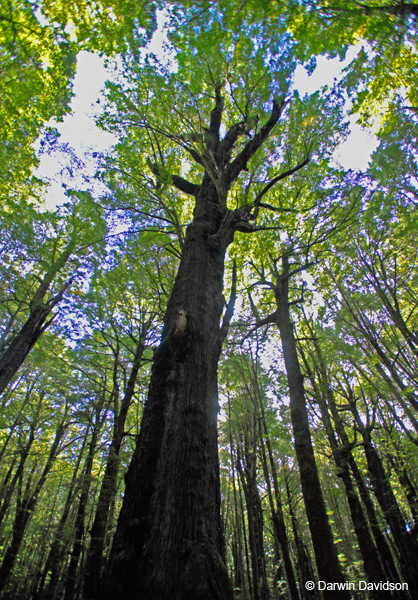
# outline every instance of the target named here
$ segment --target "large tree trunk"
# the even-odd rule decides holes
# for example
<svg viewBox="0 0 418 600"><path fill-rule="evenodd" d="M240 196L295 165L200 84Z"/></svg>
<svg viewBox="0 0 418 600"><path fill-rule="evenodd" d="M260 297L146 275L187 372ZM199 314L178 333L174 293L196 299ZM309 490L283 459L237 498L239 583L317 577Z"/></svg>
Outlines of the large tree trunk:
<svg viewBox="0 0 418 600"><path fill-rule="evenodd" d="M154 356L148 400L145 406L137 447L126 477L126 492L108 565L97 598L106 600L232 600L233 592L224 561L220 514L220 493L217 436L217 367L226 325L220 329L219 325L224 303L222 296L225 253L237 229L252 230L248 222L254 205L227 210L227 196L230 188L251 157L268 137L286 105L274 102L271 115L267 122L246 144L231 162L231 155L235 142L246 131L241 122L233 125L221 141L220 130L224 104L220 84L215 87L215 104L210 117L210 125L205 134L205 151L197 161L206 167L200 186L192 184L177 176L170 177L174 186L196 197L193 222L187 228L181 261L167 309L161 343ZM153 171L158 178L159 170L155 164Z"/></svg>
<svg viewBox="0 0 418 600"><path fill-rule="evenodd" d="M145 407L138 444L126 478L126 494L111 554L110 564L99 597L103 600L165 600L232 599L232 591L222 553L217 437L217 365L221 348L219 325L223 305L222 294L225 246L214 238L217 228L216 218L195 219L188 231L182 259L167 311L162 341L155 354L148 400Z"/></svg>

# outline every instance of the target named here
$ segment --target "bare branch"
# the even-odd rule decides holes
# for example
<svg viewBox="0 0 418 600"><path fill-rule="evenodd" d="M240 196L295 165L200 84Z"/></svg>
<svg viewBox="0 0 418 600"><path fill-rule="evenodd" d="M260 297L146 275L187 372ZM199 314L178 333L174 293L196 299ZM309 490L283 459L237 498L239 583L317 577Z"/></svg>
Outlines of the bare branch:
<svg viewBox="0 0 418 600"><path fill-rule="evenodd" d="M288 177L302 168L307 165L310 161L310 157L309 157L295 167L284 172L272 179L257 196L254 202L254 207L260 206L261 199L276 183Z"/></svg>
<svg viewBox="0 0 418 600"><path fill-rule="evenodd" d="M237 289L236 291L237 283L237 272L236 263L234 260L233 266L232 277L231 292L230 299L226 307L226 310L223 319L222 325L220 329L220 340L221 346L226 338L228 332L231 319L233 315L234 309L235 304L237 296Z"/></svg>

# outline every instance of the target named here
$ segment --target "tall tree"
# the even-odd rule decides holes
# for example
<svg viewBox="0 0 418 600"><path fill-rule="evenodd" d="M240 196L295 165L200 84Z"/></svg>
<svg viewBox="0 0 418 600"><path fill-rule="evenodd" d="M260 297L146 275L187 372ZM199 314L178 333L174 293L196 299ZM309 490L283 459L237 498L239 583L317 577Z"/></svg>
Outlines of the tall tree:
<svg viewBox="0 0 418 600"><path fill-rule="evenodd" d="M148 399L145 408L137 447L126 478L126 493L108 565L99 594L101 598L179 599L188 597L233 598L224 563L219 514L219 483L216 433L217 397L217 363L230 316L227 310L221 328L219 324L225 302L222 296L225 252L233 240L235 231L253 231L263 196L274 184L304 167L317 148L307 129L305 144L292 137L297 123L321 123L317 115L304 113L303 105L298 103L273 137L273 129L285 115L287 82L290 66L285 47L267 55L262 37L227 34L216 17L211 27L199 28L194 22L187 50L176 55L178 69L175 73L149 61L142 66L130 65L129 91L112 86L111 91L117 110L108 113L107 123L123 132L122 156L135 147L135 161L142 160L142 170L148 169L156 179L155 187L162 195L170 185L193 198L193 215L186 230L179 268L165 316L161 343L155 353ZM242 172L247 181L246 192L236 208L229 208L227 196ZM190 170L191 182L171 172L180 166L180 156L195 161ZM298 148L280 169L282 150L294 141ZM265 172L268 154L277 174L266 183ZM253 172L250 180L245 174L251 163ZM147 174L141 186L151 185ZM309 107L313 112L320 107L314 103ZM194 53L199 51L199 59L195 62Z"/></svg>

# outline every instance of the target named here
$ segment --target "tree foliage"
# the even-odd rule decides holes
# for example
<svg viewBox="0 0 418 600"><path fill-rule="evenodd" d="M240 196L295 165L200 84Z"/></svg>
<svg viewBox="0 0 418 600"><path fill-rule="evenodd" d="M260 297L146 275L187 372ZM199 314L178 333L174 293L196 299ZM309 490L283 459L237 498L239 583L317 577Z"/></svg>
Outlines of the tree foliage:
<svg viewBox="0 0 418 600"><path fill-rule="evenodd" d="M367 582L364 600L413 600L418 594L418 483L416 472L418 446L417 193L416 4L396 1L213 2L122 3L44 2L39 4L15 1L0 5L0 165L2 169L0 223L0 598L30 600L155 599L323 600L350 597L350 590L319 590L318 581ZM106 186L105 194L68 189L66 203L53 210L42 205L46 185L33 175L40 156L34 148L52 149L58 138L50 119L61 120L71 109L72 85L78 51L84 49L118 58L119 73L106 87L98 125L118 137L114 149L98 158L96 177ZM347 171L333 163L333 152L348 136L348 109L378 131L379 146L362 172ZM345 58L350 51L354 57L334 86L302 97L292 85L298 63L313 73L318 55ZM160 9L164 10L171 48L159 58L146 50ZM377 585L386 581L397 585L391 591Z"/></svg>

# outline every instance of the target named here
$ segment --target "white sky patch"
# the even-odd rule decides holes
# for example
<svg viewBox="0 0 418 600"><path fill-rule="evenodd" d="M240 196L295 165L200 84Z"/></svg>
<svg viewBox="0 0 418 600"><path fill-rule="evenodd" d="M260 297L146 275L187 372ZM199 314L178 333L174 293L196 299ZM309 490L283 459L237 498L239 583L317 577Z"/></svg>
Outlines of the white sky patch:
<svg viewBox="0 0 418 600"><path fill-rule="evenodd" d="M95 121L104 98L102 91L107 80L112 80L121 68L117 61L109 61L109 67L105 68L105 58L83 51L78 56L73 90L74 96L71 102L72 113L65 116L63 122L49 124L58 130L60 134L59 143L68 145L80 161L79 165L70 171L67 167L69 159L65 153L59 152L41 155L40 165L35 174L50 183L46 196L46 206L52 209L66 200L65 188L84 190L91 189L95 196L105 192L105 187L93 178L98 165L93 154L108 152L117 141L112 134L102 131L96 126ZM377 138L356 123L356 115L350 117L351 133L346 142L340 145L334 153L334 160L347 169L366 170L371 154L376 148L378 143ZM304 67L298 66L295 73L294 86L299 92L301 96L312 93L325 85L332 86L335 79L341 78L341 71L354 57L356 50L349 52L347 60L341 61L337 58L329 60L324 57L317 57L317 67L310 77ZM164 11L159 11L157 15L158 27L150 43L143 52L155 54L164 64L173 58L165 26L167 17Z"/></svg>
<svg viewBox="0 0 418 600"><path fill-rule="evenodd" d="M354 56L350 53L349 58L343 61L338 58L330 59L320 56L317 59L317 65L312 75L309 75L307 71L302 65L298 65L295 71L294 80L294 86L299 92L302 97L306 94L311 94L318 90L325 85L332 87L335 79L339 79L341 75L341 70L350 63L353 57Z"/></svg>
<svg viewBox="0 0 418 600"><path fill-rule="evenodd" d="M350 115L350 134L345 142L340 145L333 154L334 160L346 169L361 170L366 170L370 161L371 155L376 149L379 144L377 137L362 127L358 124L356 115Z"/></svg>
<svg viewBox="0 0 418 600"><path fill-rule="evenodd" d="M60 134L59 143L68 145L84 165L72 169L71 175L67 168L69 158L65 153L57 151L50 154L41 154L40 164L34 175L50 183L45 200L46 208L53 209L66 201L65 186L71 189L86 190L93 190L95 195L105 194L105 187L97 180L93 179L98 166L94 154L108 152L117 142L117 137L98 128L94 122L100 111L100 107L104 100L103 89L107 80L112 80L121 70L120 61L109 61L109 67L105 67L105 58L82 50L77 56L77 68L73 88L74 97L71 102L71 113L65 116L61 123L50 122L49 125L56 128ZM158 11L157 16L158 27L144 53L153 53L163 62L170 59L170 45L164 25L167 19L166 11ZM39 142L35 148L39 149Z"/></svg>
<svg viewBox="0 0 418 600"><path fill-rule="evenodd" d="M159 10L156 15L157 23L157 28L153 35L151 41L143 52L148 54L152 53L156 55L161 62L165 63L169 61L173 58L173 48L168 38L168 34L166 26L169 16L168 10Z"/></svg>
<svg viewBox="0 0 418 600"><path fill-rule="evenodd" d="M103 99L102 89L106 80L111 78L111 70L106 68L102 57L83 51L78 55L76 72L73 89L74 95L71 102L71 113L65 116L61 123L50 122L49 125L56 128L60 134L59 143L68 145L84 165L72 170L71 176L66 169L68 158L64 152L54 152L50 155L42 154L36 176L50 182L45 201L47 207L52 209L66 201L64 184L70 188L84 190L94 187L92 182L97 166L93 153L107 152L116 142L116 138L112 135L99 129L94 122L100 103ZM95 181L94 189L100 188L99 182Z"/></svg>
<svg viewBox="0 0 418 600"><path fill-rule="evenodd" d="M333 155L334 161L346 169L361 170L366 170L372 154L378 146L378 139L368 130L363 128L357 124L357 115L350 115L349 119L350 123L350 134L345 142L338 146ZM300 65L296 68L294 80L294 88L297 89L302 97L306 94L311 94L318 90L325 85L332 87L335 80L341 79L341 72L353 59L358 50L354 48L347 53L347 58L341 62L339 58L329 59L322 56L317 58L317 67L310 77L307 71L304 67Z"/></svg>

